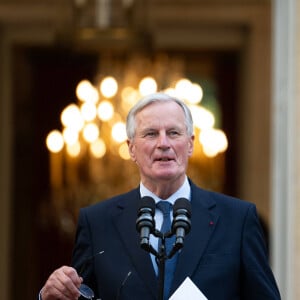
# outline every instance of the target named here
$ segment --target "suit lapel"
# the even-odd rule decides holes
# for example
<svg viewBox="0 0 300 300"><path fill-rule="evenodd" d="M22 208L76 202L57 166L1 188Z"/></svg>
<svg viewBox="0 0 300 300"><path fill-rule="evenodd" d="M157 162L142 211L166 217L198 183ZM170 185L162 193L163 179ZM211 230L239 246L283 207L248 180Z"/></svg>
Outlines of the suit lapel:
<svg viewBox="0 0 300 300"><path fill-rule="evenodd" d="M151 293L155 296L157 296L156 292L158 288L156 275L151 261L150 254L148 253L140 247L139 239L139 235L136 229L135 221L136 222L140 199L139 188L128 194L128 197L122 199L119 203L113 217L114 223L123 243L125 248L128 253L133 265L148 288Z"/></svg>
<svg viewBox="0 0 300 300"><path fill-rule="evenodd" d="M192 196L191 203L192 207L191 228L191 232L185 237L184 246L179 256L177 266L175 272L172 291L182 283L187 276L191 277L197 267L206 247L208 242L211 238L219 216L214 213L212 209L216 204L208 195L205 191L201 190L191 183L192 191Z"/></svg>

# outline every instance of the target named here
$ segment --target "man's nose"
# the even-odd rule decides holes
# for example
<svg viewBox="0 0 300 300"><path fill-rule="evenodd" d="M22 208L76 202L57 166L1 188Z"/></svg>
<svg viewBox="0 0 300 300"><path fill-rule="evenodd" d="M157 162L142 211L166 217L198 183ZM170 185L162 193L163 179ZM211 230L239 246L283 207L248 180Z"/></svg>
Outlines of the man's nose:
<svg viewBox="0 0 300 300"><path fill-rule="evenodd" d="M158 147L161 148L166 149L164 148L169 148L170 146L169 138L168 137L166 133L160 133L158 137Z"/></svg>

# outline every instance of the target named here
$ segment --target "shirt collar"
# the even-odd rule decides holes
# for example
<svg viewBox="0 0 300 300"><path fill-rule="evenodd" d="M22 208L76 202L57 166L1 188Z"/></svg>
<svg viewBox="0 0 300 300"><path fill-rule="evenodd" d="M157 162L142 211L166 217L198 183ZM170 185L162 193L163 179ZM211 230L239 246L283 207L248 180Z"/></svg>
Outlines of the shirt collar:
<svg viewBox="0 0 300 300"><path fill-rule="evenodd" d="M185 176L185 180L181 187L174 193L168 198L164 200L160 198L153 193L149 190L141 183L140 184L140 191L141 197L148 196L152 197L156 203L162 200L165 201L167 201L174 205L175 201L180 198L185 198L189 200L190 202L191 198L191 188L187 178L187 176Z"/></svg>

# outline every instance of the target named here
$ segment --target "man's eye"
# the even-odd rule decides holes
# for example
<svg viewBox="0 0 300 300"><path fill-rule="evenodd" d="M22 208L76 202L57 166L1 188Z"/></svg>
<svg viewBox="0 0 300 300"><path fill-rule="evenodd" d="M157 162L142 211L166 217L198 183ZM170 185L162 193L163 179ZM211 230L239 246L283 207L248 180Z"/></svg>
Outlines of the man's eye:
<svg viewBox="0 0 300 300"><path fill-rule="evenodd" d="M179 135L179 132L177 131L170 131L169 134L171 136L175 136Z"/></svg>
<svg viewBox="0 0 300 300"><path fill-rule="evenodd" d="M145 137L148 137L146 136L151 137L152 137L156 136L156 133L154 132L147 132L146 134L145 132Z"/></svg>

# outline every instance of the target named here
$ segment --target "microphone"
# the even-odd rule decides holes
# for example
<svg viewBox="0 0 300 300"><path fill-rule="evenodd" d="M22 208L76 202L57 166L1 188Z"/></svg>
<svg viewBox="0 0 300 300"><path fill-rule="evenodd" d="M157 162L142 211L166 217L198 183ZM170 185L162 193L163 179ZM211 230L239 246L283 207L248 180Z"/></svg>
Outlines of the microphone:
<svg viewBox="0 0 300 300"><path fill-rule="evenodd" d="M155 210L155 203L154 199L148 196L146 196L141 199L141 201L138 212L138 217L136 221L136 228L137 230L140 234L140 244L142 248L148 251L149 251L149 246L150 248L149 241L150 233L154 232L155 226L154 216Z"/></svg>
<svg viewBox="0 0 300 300"><path fill-rule="evenodd" d="M188 234L191 228L191 205L190 201L184 198L180 198L175 201L173 208L173 213L172 232L176 234L175 247L177 250L183 247L184 237L185 239L186 234Z"/></svg>

